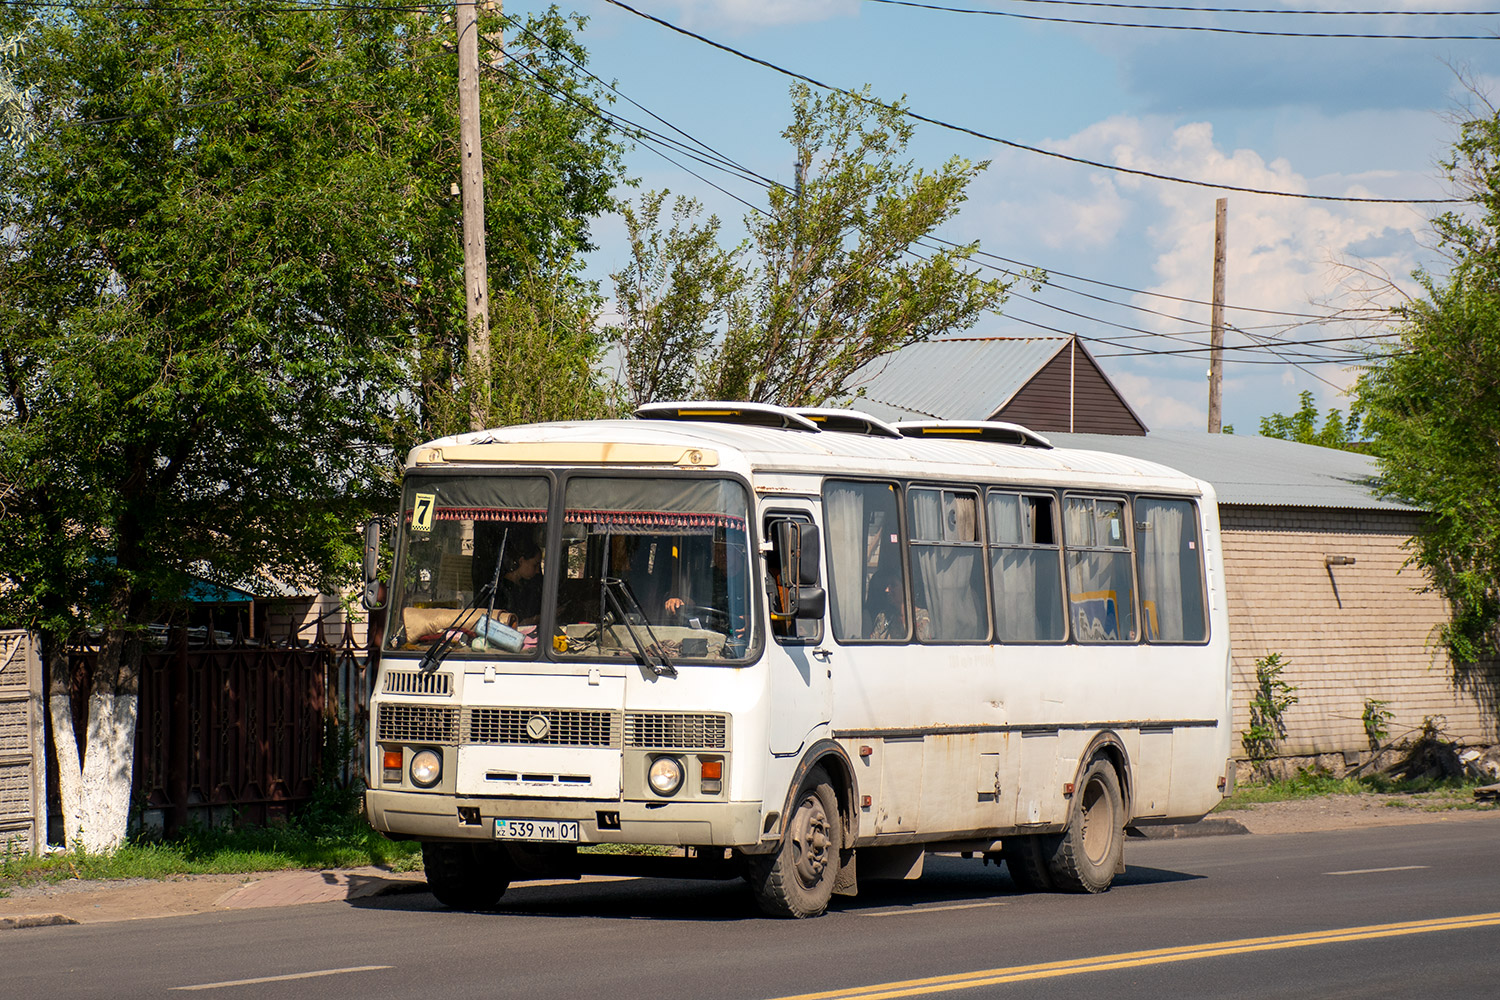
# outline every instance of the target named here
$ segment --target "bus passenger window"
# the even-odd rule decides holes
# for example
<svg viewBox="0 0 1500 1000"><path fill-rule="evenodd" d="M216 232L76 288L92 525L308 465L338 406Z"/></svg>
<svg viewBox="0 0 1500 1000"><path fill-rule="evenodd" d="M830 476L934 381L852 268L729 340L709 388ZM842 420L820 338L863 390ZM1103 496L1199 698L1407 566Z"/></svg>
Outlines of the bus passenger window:
<svg viewBox="0 0 1500 1000"><path fill-rule="evenodd" d="M905 596L906 584L901 555L896 487L886 483L828 481L824 495L826 533L828 540L831 619L835 637L842 641L905 641L910 634Z"/></svg>
<svg viewBox="0 0 1500 1000"><path fill-rule="evenodd" d="M919 642L986 641L989 633L982 544L979 537L978 496L972 491L913 488L908 491L908 512L911 540L913 624Z"/></svg>
<svg viewBox="0 0 1500 1000"><path fill-rule="evenodd" d="M1058 642L1066 638L1066 619L1063 607L1061 559L1057 541L1054 498L1049 495L1025 495L992 491L986 496L990 535L990 571L996 639L1002 642Z"/></svg>
<svg viewBox="0 0 1500 1000"><path fill-rule="evenodd" d="M1207 637L1207 626L1201 549L1196 506L1193 502L1140 498L1136 504L1137 522L1136 529L1142 616L1147 642L1203 642Z"/></svg>
<svg viewBox="0 0 1500 1000"><path fill-rule="evenodd" d="M1117 499L1068 496L1064 502L1067 585L1074 637L1081 642L1134 642L1137 638L1134 611L1134 578L1125 502Z"/></svg>

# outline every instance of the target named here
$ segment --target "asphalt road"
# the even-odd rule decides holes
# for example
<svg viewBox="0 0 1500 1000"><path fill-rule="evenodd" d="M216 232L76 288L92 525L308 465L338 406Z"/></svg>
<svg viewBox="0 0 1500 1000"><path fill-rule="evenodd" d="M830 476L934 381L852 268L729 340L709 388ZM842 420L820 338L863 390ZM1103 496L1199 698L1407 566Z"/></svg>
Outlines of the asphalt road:
<svg viewBox="0 0 1500 1000"><path fill-rule="evenodd" d="M22 1000L81 997L358 998L516 997L526 1000L699 1000L766 1000L817 993L829 1000L921 996L973 998L1352 997L1489 997L1500 993L1500 823L1486 817L1461 822L1273 836L1234 836L1128 844L1126 873L1108 894L1093 897L1018 894L1002 868L955 858L930 858L923 879L866 890L815 921L777 921L756 917L741 884L640 880L512 889L499 914L465 914L445 911L426 893L286 908L6 932L0 940L0 996Z"/></svg>

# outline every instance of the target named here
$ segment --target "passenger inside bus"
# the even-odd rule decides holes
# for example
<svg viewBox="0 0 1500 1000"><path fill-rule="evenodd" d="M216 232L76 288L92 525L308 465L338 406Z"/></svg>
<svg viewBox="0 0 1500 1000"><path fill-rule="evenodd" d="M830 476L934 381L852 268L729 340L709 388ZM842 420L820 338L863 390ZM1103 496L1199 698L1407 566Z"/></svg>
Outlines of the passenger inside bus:
<svg viewBox="0 0 1500 1000"><path fill-rule="evenodd" d="M864 605L865 638L873 640L898 640L907 638L905 599L899 549L897 544L886 542L881 545L876 566L867 583Z"/></svg>
<svg viewBox="0 0 1500 1000"><path fill-rule="evenodd" d="M495 596L495 606L510 612L524 625L535 624L540 614L543 584L542 553L534 538L528 533L522 533L513 541L515 552L507 553L502 564L502 572Z"/></svg>

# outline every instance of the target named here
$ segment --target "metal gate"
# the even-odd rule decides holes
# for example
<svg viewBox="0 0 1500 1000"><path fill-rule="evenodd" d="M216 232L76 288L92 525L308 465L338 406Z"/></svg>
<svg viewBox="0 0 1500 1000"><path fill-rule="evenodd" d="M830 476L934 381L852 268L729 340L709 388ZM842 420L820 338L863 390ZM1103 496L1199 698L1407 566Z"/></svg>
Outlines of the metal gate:
<svg viewBox="0 0 1500 1000"><path fill-rule="evenodd" d="M45 764L42 704L42 678L35 636L25 631L0 630L0 856L33 853L45 845Z"/></svg>

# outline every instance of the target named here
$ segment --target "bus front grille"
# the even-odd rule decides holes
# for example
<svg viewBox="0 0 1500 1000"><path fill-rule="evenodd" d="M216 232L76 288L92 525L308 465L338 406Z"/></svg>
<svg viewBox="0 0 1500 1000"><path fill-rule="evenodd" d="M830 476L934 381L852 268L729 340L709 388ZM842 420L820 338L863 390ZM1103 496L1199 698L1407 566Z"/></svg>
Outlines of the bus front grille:
<svg viewBox="0 0 1500 1000"><path fill-rule="evenodd" d="M652 749L694 749L721 750L726 747L726 717L722 715L685 713L627 713L625 720L626 744L629 748Z"/></svg>
<svg viewBox="0 0 1500 1000"><path fill-rule="evenodd" d="M382 704L378 707L377 738L380 742L413 742L458 743L458 712L457 708L419 705Z"/></svg>
<svg viewBox="0 0 1500 1000"><path fill-rule="evenodd" d="M607 711L473 707L465 709L464 737L467 743L488 745L618 747L618 714Z"/></svg>
<svg viewBox="0 0 1500 1000"><path fill-rule="evenodd" d="M404 671L388 670L383 672L384 682L383 691L388 694L450 696L452 688L452 674L415 671Z"/></svg>

